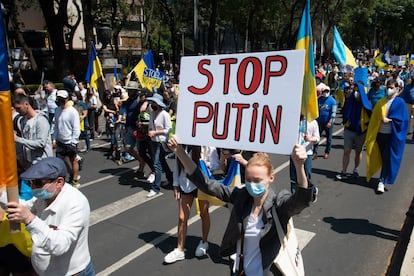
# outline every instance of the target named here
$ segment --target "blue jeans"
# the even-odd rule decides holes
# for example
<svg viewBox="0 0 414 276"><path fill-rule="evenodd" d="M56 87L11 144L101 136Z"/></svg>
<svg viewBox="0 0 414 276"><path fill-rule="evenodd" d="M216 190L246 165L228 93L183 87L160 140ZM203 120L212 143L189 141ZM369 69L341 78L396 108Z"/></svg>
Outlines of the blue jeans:
<svg viewBox="0 0 414 276"><path fill-rule="evenodd" d="M292 159L290 156L290 165L289 163L290 171L290 176L291 192L294 193L296 189L297 179L296 170ZM308 156L304 163L304 168L306 176L309 179L307 180L311 180L312 168L312 155L308 155Z"/></svg>
<svg viewBox="0 0 414 276"><path fill-rule="evenodd" d="M95 274L94 268L92 263L91 261L83 271L79 273L79 276L94 276Z"/></svg>
<svg viewBox="0 0 414 276"><path fill-rule="evenodd" d="M160 142L156 142L152 141L151 140L153 149L153 154L152 158L154 163L155 175L155 180L153 184L152 185L151 189L159 193L161 184L162 172L164 170L167 179L171 184L173 179L172 172L167 163L165 158L166 154L166 153L162 146Z"/></svg>
<svg viewBox="0 0 414 276"><path fill-rule="evenodd" d="M332 141L332 137L333 125L329 128L325 125L318 123L319 129L320 137L322 137L322 133L325 132L327 142L326 143L325 153L327 153L329 154L331 150ZM315 144L313 152L314 152L314 156L318 154L318 149L319 143Z"/></svg>

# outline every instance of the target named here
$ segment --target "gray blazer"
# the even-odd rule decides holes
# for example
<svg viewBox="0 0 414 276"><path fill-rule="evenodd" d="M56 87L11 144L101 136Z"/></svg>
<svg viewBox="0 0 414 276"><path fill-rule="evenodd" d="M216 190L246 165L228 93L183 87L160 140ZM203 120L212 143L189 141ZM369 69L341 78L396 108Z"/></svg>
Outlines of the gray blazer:
<svg viewBox="0 0 414 276"><path fill-rule="evenodd" d="M288 221L291 217L300 213L304 208L308 207L312 199L312 194L313 186L309 181L309 187L307 189L298 187L295 193L291 194L288 190L283 190L276 195L274 191L270 189L263 206L263 220L264 226L261 232L260 248L261 252L264 275L278 275L278 271L273 262L279 251L281 243L280 243L271 210L274 205L283 228L286 234ZM198 169L193 174L188 177L200 190L208 194L216 197L225 202L233 204L232 211L221 243L220 254L226 256L236 253L236 246L241 234L242 220L244 225L247 225L247 219L250 214L253 202L253 198L248 193L245 187L228 187L221 184L215 180L211 180L207 177Z"/></svg>

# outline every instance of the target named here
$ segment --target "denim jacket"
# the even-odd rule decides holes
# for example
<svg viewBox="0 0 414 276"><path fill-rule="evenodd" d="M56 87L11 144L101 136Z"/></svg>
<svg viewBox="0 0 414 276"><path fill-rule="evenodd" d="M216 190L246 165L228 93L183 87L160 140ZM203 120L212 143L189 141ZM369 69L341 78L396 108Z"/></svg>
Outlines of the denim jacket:
<svg viewBox="0 0 414 276"><path fill-rule="evenodd" d="M261 232L260 248L264 275L278 275L278 271L273 262L279 251L280 247L280 243L271 212L271 208L275 205L282 226L285 232L287 231L287 225L291 216L299 214L304 208L309 207L309 203L312 199L312 186L309 182L309 186L307 189L298 187L296 192L292 195L288 190L283 190L277 194L270 188L263 206L263 214L262 218L264 226ZM236 253L236 246L241 234L242 220L244 225L247 225L247 219L252 209L253 199L248 193L245 187L227 187L214 180L209 180L198 168L193 174L188 177L200 190L225 202L233 204L232 211L221 243L220 254L223 256L229 256Z"/></svg>

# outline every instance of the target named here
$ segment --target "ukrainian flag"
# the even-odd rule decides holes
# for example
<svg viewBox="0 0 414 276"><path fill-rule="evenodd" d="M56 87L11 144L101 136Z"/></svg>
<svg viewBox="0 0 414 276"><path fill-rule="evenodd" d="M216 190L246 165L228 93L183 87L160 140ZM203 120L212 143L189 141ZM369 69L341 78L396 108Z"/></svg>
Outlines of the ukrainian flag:
<svg viewBox="0 0 414 276"><path fill-rule="evenodd" d="M334 34L333 53L334 55L339 64L344 65L349 65L353 67L357 67L357 65L355 61L355 59L351 51L344 43L335 25L334 27Z"/></svg>
<svg viewBox="0 0 414 276"><path fill-rule="evenodd" d="M310 14L310 0L307 0L303 13L298 33L296 45L296 49L302 49L306 50L305 59L304 81L303 82L302 99L301 112L305 115L308 122L315 120L319 116L317 100L316 85L315 75L314 56L313 43Z"/></svg>
<svg viewBox="0 0 414 276"><path fill-rule="evenodd" d="M89 59L89 62L86 74L85 79L89 86L95 88L93 89L98 90L98 80L103 76L102 71L102 66L97 53L94 43L92 41L91 47L91 51Z"/></svg>
<svg viewBox="0 0 414 276"><path fill-rule="evenodd" d="M156 71L153 55L151 50L149 50L140 61L133 69L143 88L146 88L152 90L155 86L155 88L159 88L162 82L163 78L163 73L157 70Z"/></svg>
<svg viewBox="0 0 414 276"><path fill-rule="evenodd" d="M8 73L8 52L6 42L6 38L2 11L0 11L0 135L1 139L0 148L1 155L0 156L0 188L7 187L8 201L18 201L18 185L17 168L16 153L14 141L14 137L12 116L11 107L12 107L10 89L10 85Z"/></svg>
<svg viewBox="0 0 414 276"><path fill-rule="evenodd" d="M414 54L411 54L411 56L409 62L410 65L414 65Z"/></svg>
<svg viewBox="0 0 414 276"><path fill-rule="evenodd" d="M119 80L117 70L117 65L115 62L114 69L113 84L114 87L116 85L118 80Z"/></svg>

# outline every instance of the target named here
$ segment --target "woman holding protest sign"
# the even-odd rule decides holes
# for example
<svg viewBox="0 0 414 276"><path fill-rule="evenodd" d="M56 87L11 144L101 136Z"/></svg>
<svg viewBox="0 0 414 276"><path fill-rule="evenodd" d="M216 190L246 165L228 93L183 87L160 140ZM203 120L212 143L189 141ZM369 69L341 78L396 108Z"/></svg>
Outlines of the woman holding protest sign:
<svg viewBox="0 0 414 276"><path fill-rule="evenodd" d="M278 275L289 266L293 267L295 262L279 264L276 258L280 256L281 248L281 240L286 241L283 237L287 231L291 233L288 223L291 227L290 218L294 215L298 214L312 202L312 185L308 183L303 164L307 157L305 147L296 144L292 152L292 157L297 173L297 189L293 195L285 190L277 194L270 187L275 177L270 158L266 153L256 153L248 162L246 169L246 182L244 187L227 187L214 180L210 180L202 174L197 165L186 153L183 147L179 145L177 137L173 136L167 144L181 162L190 180L202 191L216 197L222 201L232 203L233 207L232 211L222 242L220 252L221 256L228 256L237 253L233 269L234 275ZM297 247L296 258L296 264L301 263L300 252ZM279 232L276 228L282 228Z"/></svg>

